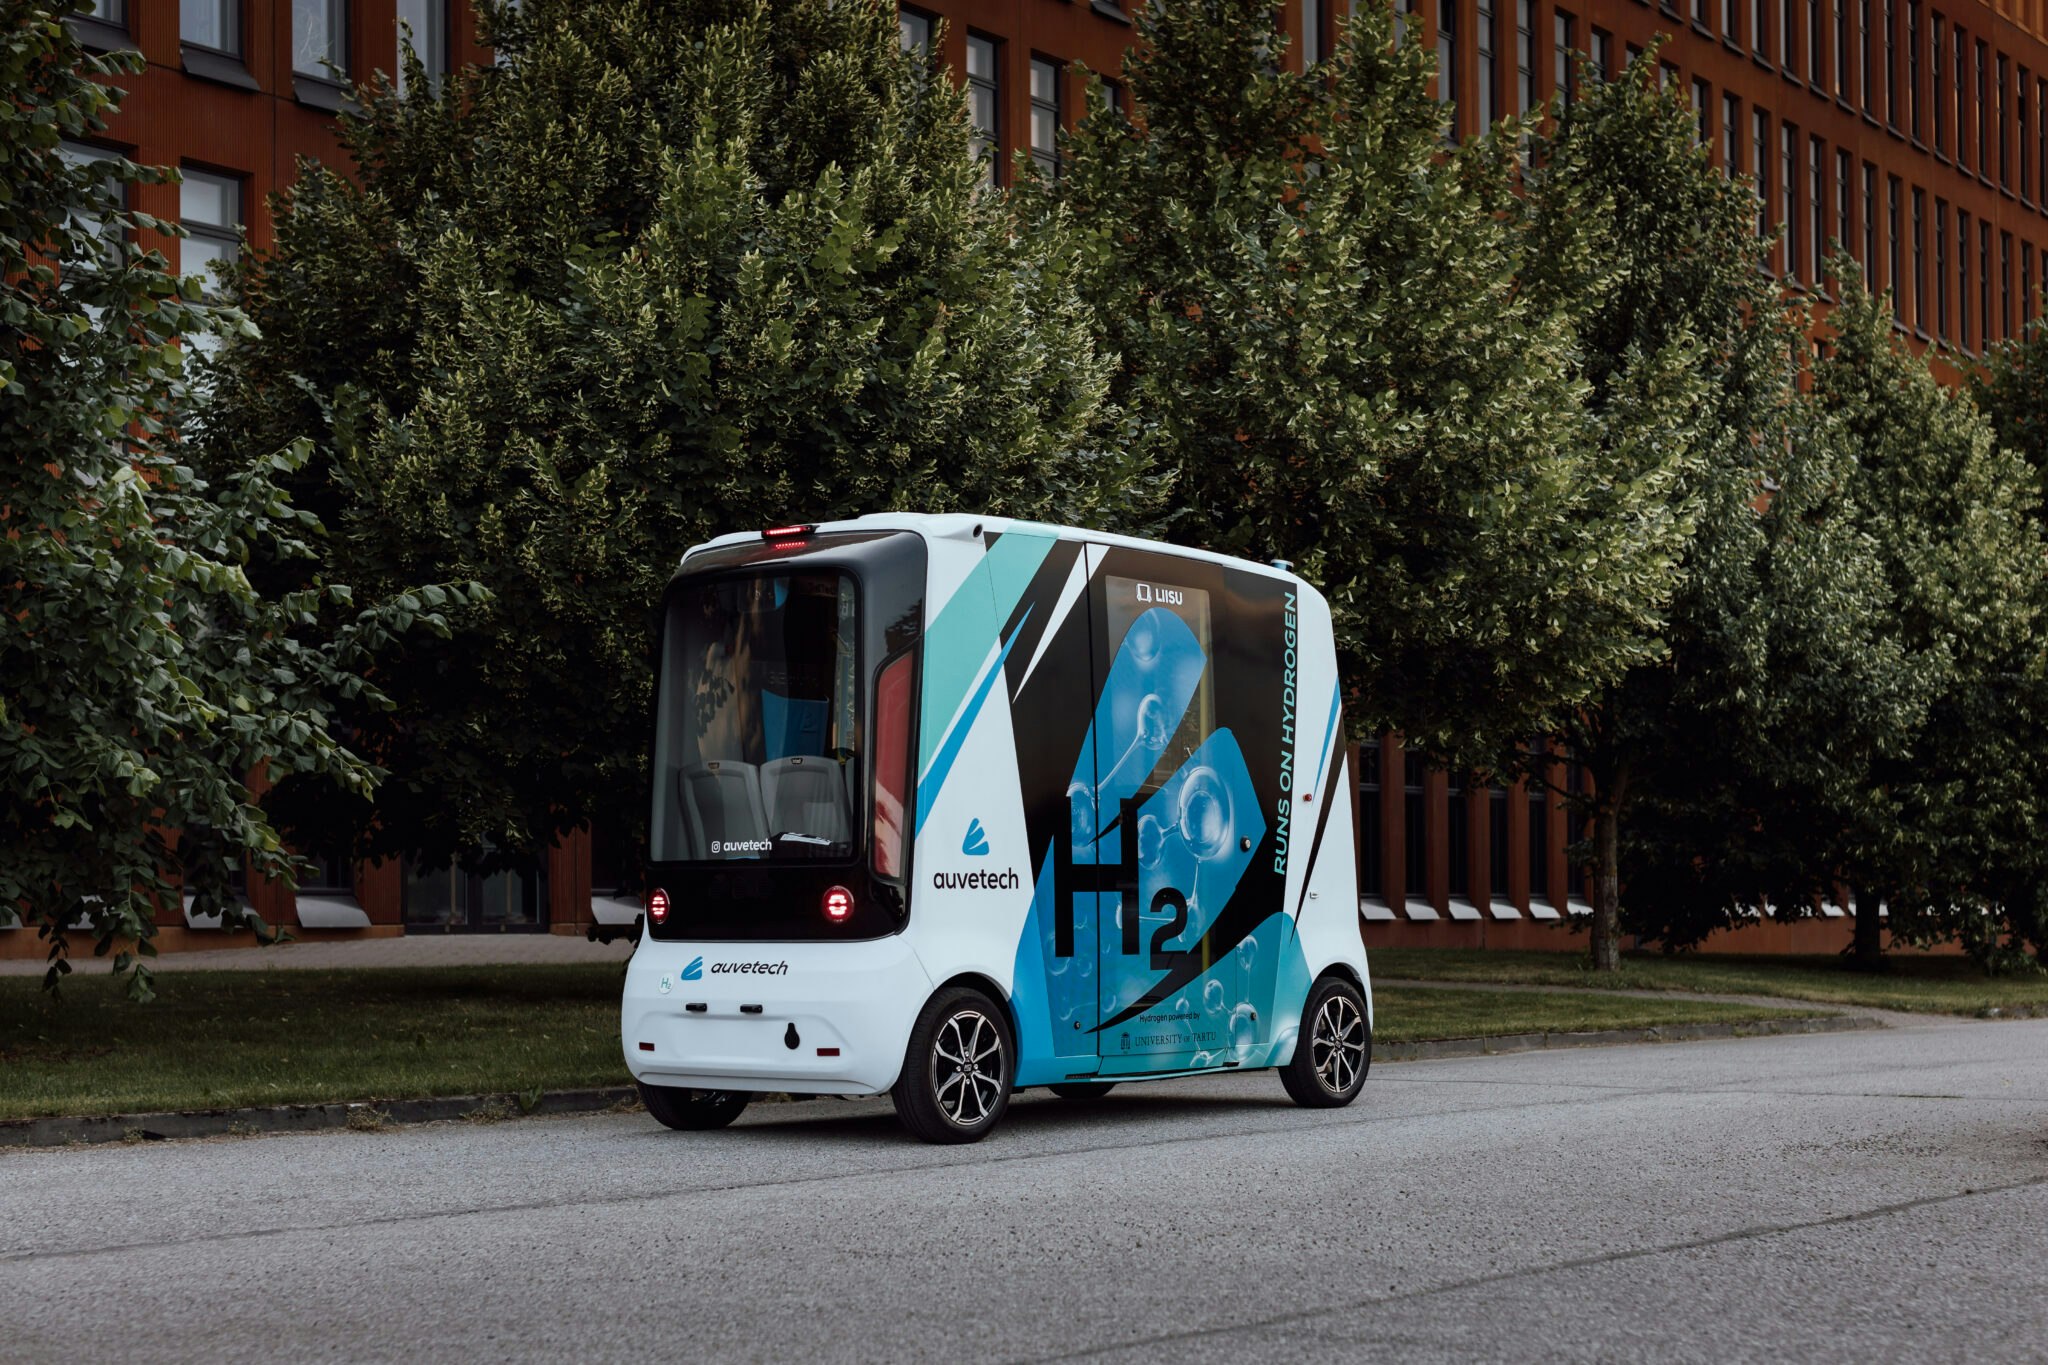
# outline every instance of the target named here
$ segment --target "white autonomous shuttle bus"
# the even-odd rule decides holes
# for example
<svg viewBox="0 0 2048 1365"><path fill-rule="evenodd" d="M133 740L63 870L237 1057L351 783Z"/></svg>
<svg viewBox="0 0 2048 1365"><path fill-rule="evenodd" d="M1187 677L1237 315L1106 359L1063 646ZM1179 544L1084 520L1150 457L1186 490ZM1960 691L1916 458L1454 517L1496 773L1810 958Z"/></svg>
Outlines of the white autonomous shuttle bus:
<svg viewBox="0 0 2048 1365"><path fill-rule="evenodd" d="M666 593L659 657L646 925L623 987L622 1046L650 1113L673 1129L729 1124L756 1092L892 1096L904 1125L929 1142L975 1141L1000 1118L1014 1089L1042 1085L1072 1099L1099 1096L1120 1081L1273 1066L1299 1104L1338 1107L1354 1099L1369 1070L1373 1010L1356 897L1352 794L1328 604L1286 568L1094 532L971 516L886 515L723 537L689 551Z"/></svg>

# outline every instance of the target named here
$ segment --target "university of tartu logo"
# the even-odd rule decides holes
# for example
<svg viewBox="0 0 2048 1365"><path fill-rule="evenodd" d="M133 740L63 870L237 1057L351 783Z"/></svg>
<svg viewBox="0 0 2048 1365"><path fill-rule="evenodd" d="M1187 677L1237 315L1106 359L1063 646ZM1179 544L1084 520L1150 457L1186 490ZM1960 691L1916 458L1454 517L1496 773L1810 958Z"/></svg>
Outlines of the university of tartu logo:
<svg viewBox="0 0 2048 1365"><path fill-rule="evenodd" d="M964 855L977 857L986 856L991 849L980 821L972 818L961 847Z"/></svg>
<svg viewBox="0 0 2048 1365"><path fill-rule="evenodd" d="M699 955L683 968L679 975L680 980L687 981L701 980L703 973L703 958Z"/></svg>

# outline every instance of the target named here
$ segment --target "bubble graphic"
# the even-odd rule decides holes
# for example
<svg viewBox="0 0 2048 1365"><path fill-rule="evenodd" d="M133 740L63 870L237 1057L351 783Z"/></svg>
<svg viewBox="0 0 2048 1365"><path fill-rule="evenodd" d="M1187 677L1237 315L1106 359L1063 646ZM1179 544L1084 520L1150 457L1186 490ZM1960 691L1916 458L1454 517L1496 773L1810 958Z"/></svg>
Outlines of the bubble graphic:
<svg viewBox="0 0 2048 1365"><path fill-rule="evenodd" d="M1231 1045L1240 1058L1248 1054L1255 1044L1257 1031L1253 1008L1248 1004L1241 1003L1233 1010L1229 1023L1229 1034Z"/></svg>
<svg viewBox="0 0 2048 1365"><path fill-rule="evenodd" d="M1174 1003L1173 1012L1177 1014L1185 1014L1190 1012L1190 1003L1185 995L1181 995Z"/></svg>
<svg viewBox="0 0 2048 1365"><path fill-rule="evenodd" d="M1155 665L1160 653L1159 633L1156 619L1148 612L1134 623L1128 633L1125 646L1133 662L1141 668L1149 669Z"/></svg>
<svg viewBox="0 0 2048 1365"><path fill-rule="evenodd" d="M1239 942L1236 948L1236 953L1241 968L1248 970L1252 967L1257 957L1258 947L1255 938L1247 937Z"/></svg>
<svg viewBox="0 0 2048 1365"><path fill-rule="evenodd" d="M1165 837L1160 821L1151 814L1141 815L1138 822L1137 854L1140 865L1146 868L1157 867L1164 845Z"/></svg>
<svg viewBox="0 0 2048 1365"><path fill-rule="evenodd" d="M1136 718L1136 743L1147 752L1156 754L1165 748L1171 733L1171 725L1164 700L1156 694L1148 693L1139 703Z"/></svg>
<svg viewBox="0 0 2048 1365"><path fill-rule="evenodd" d="M1220 1013L1224 1005L1224 988L1220 981L1212 978L1205 984L1203 993L1205 1009L1210 1013Z"/></svg>
<svg viewBox="0 0 2048 1365"><path fill-rule="evenodd" d="M1221 856L1232 848L1233 819L1228 791L1213 768L1203 766L1190 769L1183 780L1178 800L1178 825L1183 839L1198 860L1209 861Z"/></svg>
<svg viewBox="0 0 2048 1365"><path fill-rule="evenodd" d="M1077 850L1091 846L1095 842L1097 827L1096 797L1092 788L1087 783L1075 782L1066 790L1069 801L1072 845Z"/></svg>

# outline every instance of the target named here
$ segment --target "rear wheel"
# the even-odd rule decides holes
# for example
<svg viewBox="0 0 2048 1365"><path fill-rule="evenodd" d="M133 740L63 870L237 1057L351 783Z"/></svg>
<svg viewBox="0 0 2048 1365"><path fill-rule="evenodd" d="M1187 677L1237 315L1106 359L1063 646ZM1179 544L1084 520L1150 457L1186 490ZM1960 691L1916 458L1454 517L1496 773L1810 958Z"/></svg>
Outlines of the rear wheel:
<svg viewBox="0 0 2048 1365"><path fill-rule="evenodd" d="M980 992L966 988L949 988L932 997L912 1030L901 1075L891 1093L899 1118L911 1133L926 1142L948 1144L978 1141L993 1127L1007 1107L1013 1081L1015 1046L1004 1011Z"/></svg>
<svg viewBox="0 0 2048 1365"><path fill-rule="evenodd" d="M659 1122L670 1129L686 1131L702 1131L722 1128L731 1124L747 1106L752 1093L668 1087L639 1082L637 1088L647 1111Z"/></svg>
<svg viewBox="0 0 2048 1365"><path fill-rule="evenodd" d="M1052 1085L1048 1087L1054 1094L1066 1099L1078 1101L1090 1101L1102 1098L1114 1089L1116 1082L1068 1082Z"/></svg>
<svg viewBox="0 0 2048 1365"><path fill-rule="evenodd" d="M1288 1095L1303 1107L1340 1107L1351 1103L1364 1083L1370 1064L1372 1039L1363 994L1353 982L1339 975L1322 978L1311 991L1304 1011L1293 1059L1279 1070Z"/></svg>

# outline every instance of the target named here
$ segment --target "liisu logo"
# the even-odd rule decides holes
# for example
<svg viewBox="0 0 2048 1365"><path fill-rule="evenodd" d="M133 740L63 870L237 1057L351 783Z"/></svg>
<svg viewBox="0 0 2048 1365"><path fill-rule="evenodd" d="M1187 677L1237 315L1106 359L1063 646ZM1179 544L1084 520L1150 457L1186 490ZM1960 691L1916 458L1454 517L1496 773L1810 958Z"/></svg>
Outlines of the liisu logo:
<svg viewBox="0 0 2048 1365"><path fill-rule="evenodd" d="M703 973L703 957L697 956L679 972L679 978L684 981L693 981L702 979Z"/></svg>
<svg viewBox="0 0 2048 1365"><path fill-rule="evenodd" d="M971 819L962 846L963 854L974 857L986 856L989 851L989 844L981 823L978 819Z"/></svg>
<svg viewBox="0 0 2048 1365"><path fill-rule="evenodd" d="M1185 596L1183 590L1164 586L1138 582L1135 586L1135 600L1140 603L1153 603L1171 606L1180 606L1185 604Z"/></svg>

